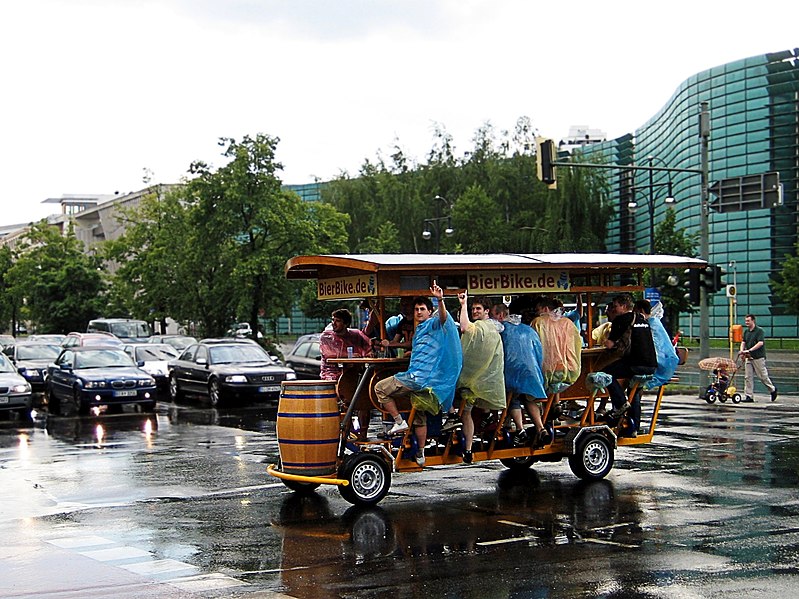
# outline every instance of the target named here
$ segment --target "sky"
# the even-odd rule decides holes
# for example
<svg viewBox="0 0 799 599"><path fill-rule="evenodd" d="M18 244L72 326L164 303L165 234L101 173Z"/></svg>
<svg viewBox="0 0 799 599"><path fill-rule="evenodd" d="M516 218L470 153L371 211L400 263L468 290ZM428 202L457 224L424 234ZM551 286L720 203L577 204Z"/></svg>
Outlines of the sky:
<svg viewBox="0 0 799 599"><path fill-rule="evenodd" d="M356 175L364 161L390 155L396 145L410 158L422 162L434 144L434 129L443 127L454 139L456 156L469 150L476 130L488 122L498 131L512 129L519 117L529 117L538 134L560 140L576 125L602 130L611 138L632 132L664 106L682 81L700 71L745 57L799 47L799 4L794 0L703 2L582 1L488 0L6 0L0 3L0 48L2 80L0 99L0 226L40 219L59 209L41 201L66 194L112 194L140 190L146 183L175 183L186 177L190 163L199 159L215 167L224 164L218 140L262 133L280 138L277 153L283 183L299 184L334 178L343 172Z"/></svg>

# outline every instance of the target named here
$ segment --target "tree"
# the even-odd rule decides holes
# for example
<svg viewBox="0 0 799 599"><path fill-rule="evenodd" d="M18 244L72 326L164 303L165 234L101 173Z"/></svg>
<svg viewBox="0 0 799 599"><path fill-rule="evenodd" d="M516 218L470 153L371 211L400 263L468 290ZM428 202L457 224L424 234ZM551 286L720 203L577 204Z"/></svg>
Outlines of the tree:
<svg viewBox="0 0 799 599"><path fill-rule="evenodd" d="M82 243L76 237L70 223L65 236L56 228L42 221L33 225L20 244L17 259L7 272L6 281L12 294L24 300L27 316L40 332L64 332L85 330L89 320L98 316L104 304L105 285L101 260L98 256L84 254Z"/></svg>
<svg viewBox="0 0 799 599"><path fill-rule="evenodd" d="M685 228L677 228L676 223L676 212L673 207L668 207L662 221L658 223L655 229L655 253L692 257L697 257L696 247L698 242L698 234L689 234ZM685 276L682 270L666 270L660 269L657 276L659 281L670 281L678 283L661 285L661 298L664 308L664 327L673 332L679 330L679 313L692 311L693 307L685 297L686 288L681 284ZM648 284L650 275L648 271L645 278Z"/></svg>
<svg viewBox="0 0 799 599"><path fill-rule="evenodd" d="M786 305L789 312L795 314L799 314L799 256L786 254L782 265L782 269L778 274L776 278L771 280L770 282L776 294ZM799 242L795 247L799 254Z"/></svg>
<svg viewBox="0 0 799 599"><path fill-rule="evenodd" d="M124 286L140 308L168 314L177 319L199 323L202 333L209 336L222 336L234 320L247 320L256 336L260 317L273 318L287 313L299 295L300 285L285 278L283 271L287 259L300 254L345 251L348 217L329 205L302 201L295 193L283 190L277 171L283 167L274 159L278 138L260 134L254 137L246 136L239 142L230 138L220 140L227 163L216 170L201 161L190 165L190 179L162 198L153 195L125 217L131 226L128 232L109 247L109 257L126 261L117 272L117 285Z"/></svg>
<svg viewBox="0 0 799 599"><path fill-rule="evenodd" d="M11 323L11 331L14 335L16 327L19 307L21 303L19 298L14 293L7 278L8 273L12 267L14 258L12 250L9 246L2 246L0 249L0 323L3 323L0 330L5 331L8 323Z"/></svg>

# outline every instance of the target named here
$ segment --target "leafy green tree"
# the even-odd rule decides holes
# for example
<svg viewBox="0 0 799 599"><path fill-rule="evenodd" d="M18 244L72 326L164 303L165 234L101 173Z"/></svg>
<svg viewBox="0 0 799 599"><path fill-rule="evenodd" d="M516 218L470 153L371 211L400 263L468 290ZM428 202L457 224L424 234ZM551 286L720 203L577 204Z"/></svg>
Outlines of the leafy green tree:
<svg viewBox="0 0 799 599"><path fill-rule="evenodd" d="M692 257L696 257L697 253L698 233L691 234L684 228L677 228L676 223L676 211L669 206L663 219L655 226L655 253ZM679 316L681 312L693 312L693 307L685 297L686 289L681 283L685 277L684 273L679 269L668 270L659 269L657 273L665 317L664 324L673 332L679 331ZM646 273L646 283L651 284L649 280L650 273Z"/></svg>
<svg viewBox="0 0 799 599"><path fill-rule="evenodd" d="M799 314L799 256L786 254L782 266L782 270L778 273L776 278L771 280L770 282L776 294L786 305L789 312L793 314ZM799 242L796 246L797 253L799 253Z"/></svg>
<svg viewBox="0 0 799 599"><path fill-rule="evenodd" d="M198 323L203 335L222 336L234 320L248 319L254 332L258 330L259 316L269 319L288 313L302 286L286 279L283 271L287 260L297 254L346 252L346 227L350 218L329 205L303 201L294 193L283 190L277 172L282 166L274 159L278 138L259 134L254 137L245 136L240 142L226 137L220 141L227 164L215 170L201 161L190 165L190 179L161 198L157 196L145 199L139 208L125 216L129 224L129 231L109 247L107 256L123 263L117 273L116 282L138 310L170 315L177 320Z"/></svg>
<svg viewBox="0 0 799 599"><path fill-rule="evenodd" d="M17 316L20 303L20 299L13 293L10 285L7 279L7 274L10 270L13 264L14 257L11 248L3 245L0 249L0 323L2 323L0 330L5 331L9 322L13 333L17 320Z"/></svg>
<svg viewBox="0 0 799 599"><path fill-rule="evenodd" d="M324 188L322 200L353 216L348 228L351 252L374 251L374 234L387 222L396 229L399 252L429 252L431 244L421 239L425 219L436 216L435 196L444 197L453 206L452 215L455 232L453 238L441 238L440 251L487 252L597 251L604 248L604 235L612 210L608 200L608 186L601 173L586 170L563 173L555 193L536 179L534 130L529 118L521 117L512 132L496 130L487 122L475 132L471 149L458 158L451 137L441 125L435 125L433 146L425 163L414 165L397 146L388 159L366 160L356 178L345 173Z"/></svg>
<svg viewBox="0 0 799 599"><path fill-rule="evenodd" d="M107 241L103 249L105 258L118 265L112 279L107 311L109 315L130 316L147 320L157 320L161 322L162 330L166 330L166 320L168 316L180 321L187 321L197 318L192 303L187 297L185 284L191 281L193 275L187 269L193 251L190 245L192 240L187 207L173 191L154 186L142 199L136 207L122 211L117 217L126 231L122 238Z"/></svg>
<svg viewBox="0 0 799 599"><path fill-rule="evenodd" d="M33 225L20 244L18 257L6 274L6 280L12 294L24 299L27 316L35 324L38 331L53 332L84 331L89 320L98 316L104 305L105 283L101 260L98 256L86 254L71 225L64 235L55 227L42 221Z"/></svg>

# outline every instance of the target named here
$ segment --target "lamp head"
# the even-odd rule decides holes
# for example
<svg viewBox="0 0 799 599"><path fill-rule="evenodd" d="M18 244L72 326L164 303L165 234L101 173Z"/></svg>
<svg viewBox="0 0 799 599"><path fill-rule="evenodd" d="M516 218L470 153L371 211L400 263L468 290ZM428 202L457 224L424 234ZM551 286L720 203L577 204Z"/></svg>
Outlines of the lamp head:
<svg viewBox="0 0 799 599"><path fill-rule="evenodd" d="M422 238L425 240L430 240L432 235L430 231L427 229L425 229L422 233Z"/></svg>
<svg viewBox="0 0 799 599"><path fill-rule="evenodd" d="M447 227L444 232L446 236L451 237L454 233L454 229L450 227Z"/></svg>

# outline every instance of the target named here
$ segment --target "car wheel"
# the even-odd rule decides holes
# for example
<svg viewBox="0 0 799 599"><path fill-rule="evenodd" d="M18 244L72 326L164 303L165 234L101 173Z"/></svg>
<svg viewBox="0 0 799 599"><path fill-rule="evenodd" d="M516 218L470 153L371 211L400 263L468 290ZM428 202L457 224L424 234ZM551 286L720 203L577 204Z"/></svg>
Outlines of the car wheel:
<svg viewBox="0 0 799 599"><path fill-rule="evenodd" d="M614 460L614 452L611 443L604 435L595 433L588 435L579 441L574 455L569 456L569 466L574 474L583 480L599 480L605 477L612 468Z"/></svg>
<svg viewBox="0 0 799 599"><path fill-rule="evenodd" d="M355 505L375 505L388 493L391 481L391 472L385 460L381 457L372 453L362 452L348 456L339 469L339 478L348 480L349 484L345 486L339 486L339 492L345 500Z"/></svg>
<svg viewBox="0 0 799 599"><path fill-rule="evenodd" d="M212 407L218 407L220 404L222 399L218 379L215 378L209 381L208 388L208 394L210 403Z"/></svg>
<svg viewBox="0 0 799 599"><path fill-rule="evenodd" d="M55 395L53 391L50 383L48 382L45 387L44 394L44 398L48 409L48 413L52 415L58 414L60 410L60 403L58 399Z"/></svg>
<svg viewBox="0 0 799 599"><path fill-rule="evenodd" d="M173 402L177 401L182 400L184 395L179 386L179 383L176 375L174 372L170 374L169 383L169 391L170 397Z"/></svg>
<svg viewBox="0 0 799 599"><path fill-rule="evenodd" d="M74 386L72 395L68 401L61 402L61 409L60 411L63 416L73 416L81 414L82 410L82 403L80 397L80 387Z"/></svg>

